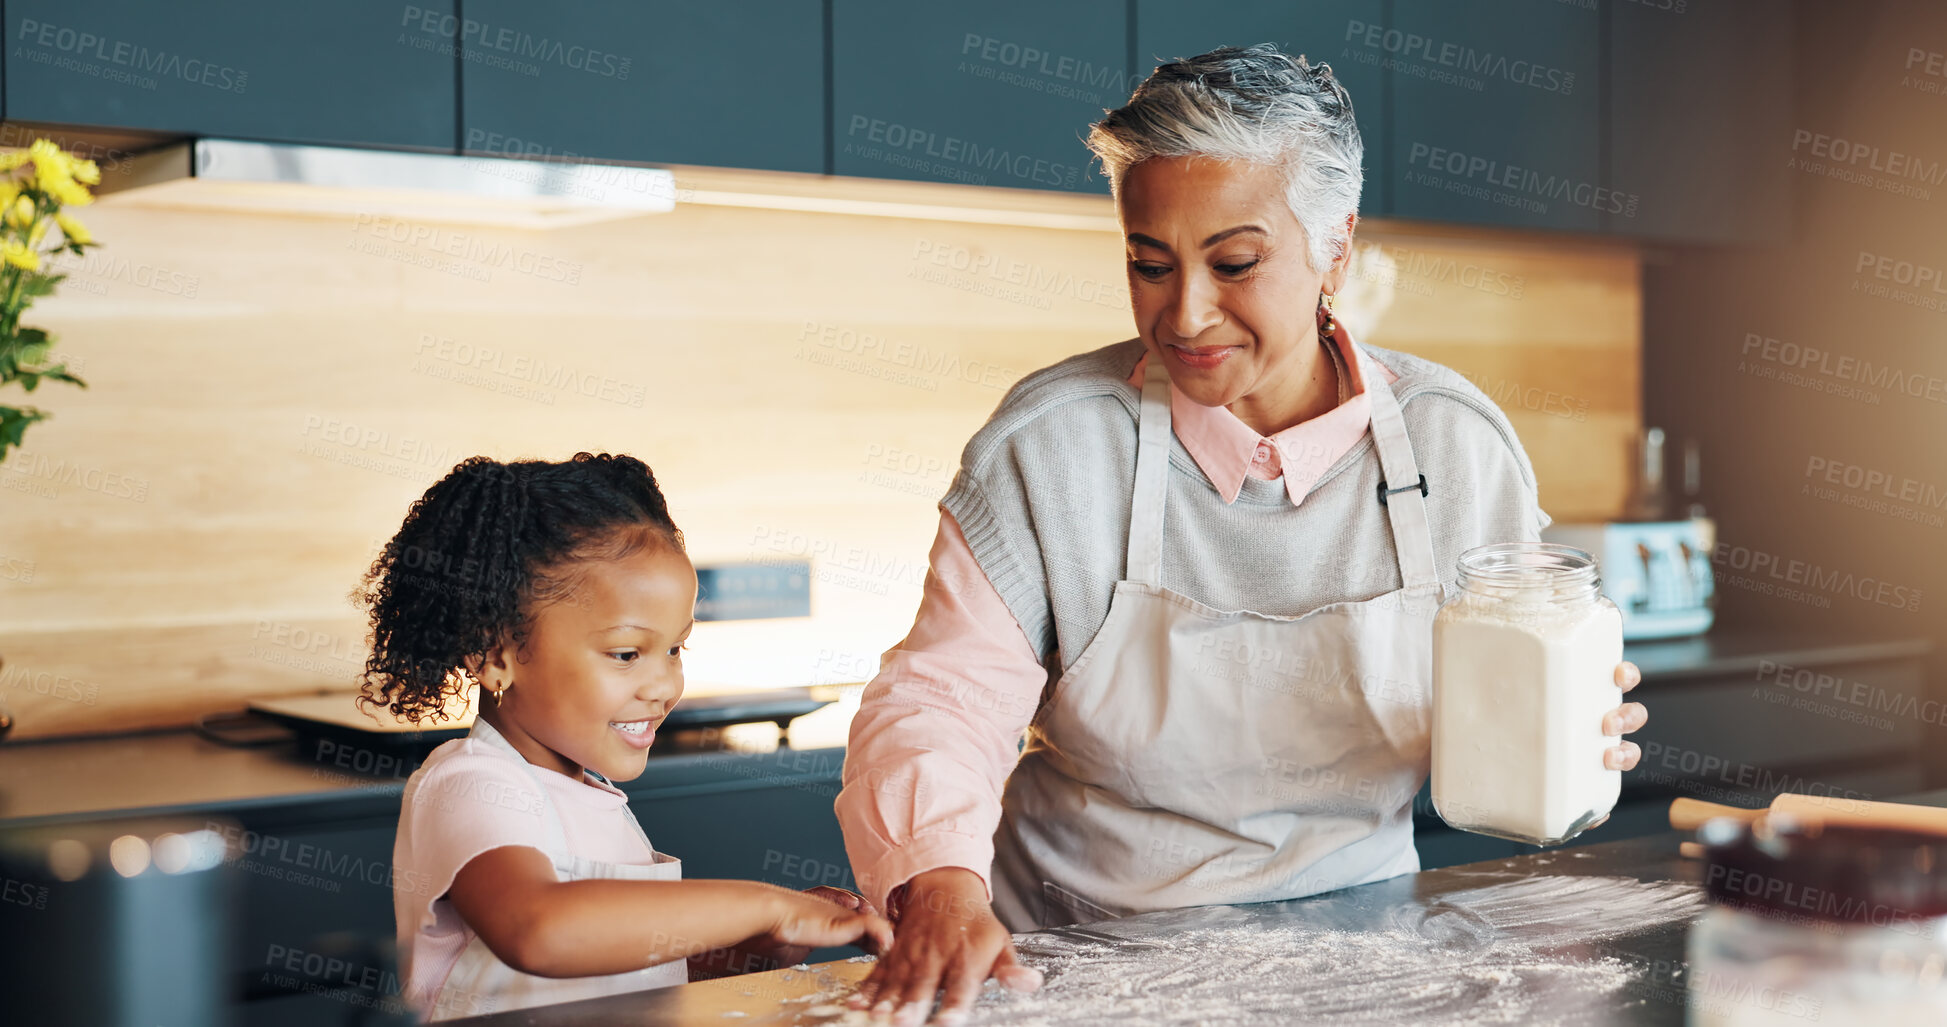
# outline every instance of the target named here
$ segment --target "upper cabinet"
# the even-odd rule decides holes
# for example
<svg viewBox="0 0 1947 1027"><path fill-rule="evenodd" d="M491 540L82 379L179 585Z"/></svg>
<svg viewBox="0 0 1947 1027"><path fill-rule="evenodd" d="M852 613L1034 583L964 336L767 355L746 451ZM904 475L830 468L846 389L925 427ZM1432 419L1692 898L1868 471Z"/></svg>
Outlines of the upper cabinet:
<svg viewBox="0 0 1947 1027"><path fill-rule="evenodd" d="M1128 6L1121 0L1068 0L1058 3L1006 0L977 4L914 3L909 0L832 0L831 129L832 169L836 174L1040 189L1107 192L1084 141L1090 124L1125 102L1133 85L1128 66Z"/></svg>
<svg viewBox="0 0 1947 1027"><path fill-rule="evenodd" d="M452 0L419 0L410 4L353 3L289 4L244 0L200 0L166 4L145 0L97 0L84 4L47 0L8 0L6 4L5 117L17 120L304 143L452 150L455 143L455 62L451 37L420 30L421 21L457 27Z"/></svg>
<svg viewBox="0 0 1947 1027"><path fill-rule="evenodd" d="M1393 213L1403 218L1570 230L1600 230L1603 216L1627 203L1604 183L1602 159L1602 13L1595 3L1570 3L1559 0L1497 0L1491 3L1455 3L1450 0L1393 0L1389 26L1344 43L1381 59L1393 78L1391 166Z"/></svg>
<svg viewBox="0 0 1947 1027"><path fill-rule="evenodd" d="M825 32L823 6L818 0L742 0L738 3L616 2L533 3L528 0L466 0L464 29L456 40L462 51L461 148L470 153L734 167L819 173L825 170Z"/></svg>
<svg viewBox="0 0 1947 1027"><path fill-rule="evenodd" d="M1384 27L1384 0L1319 0L1300 4L1285 0L1238 0L1220 5L1189 4L1175 0L1136 0L1136 59L1132 69L1138 82L1167 60L1197 55L1223 45L1244 46L1270 41L1287 53L1329 64L1351 99L1364 148L1365 179L1359 210L1365 216L1391 213L1387 168L1391 159L1391 134L1385 118L1390 77L1382 68L1383 49L1364 44L1372 30Z"/></svg>
<svg viewBox="0 0 1947 1027"><path fill-rule="evenodd" d="M1717 0L1707 3L1657 2L1614 2L1609 37L1611 135L1608 178L1617 190L1637 199L1633 211L1610 214L1604 226L1610 232L1653 239L1710 243L1777 241L1790 236L1791 215L1789 159L1793 137L1790 7L1767 0Z"/></svg>
<svg viewBox="0 0 1947 1027"><path fill-rule="evenodd" d="M706 165L1063 191L1108 192L1084 137L1162 61L1264 41L1331 66L1351 96L1365 149L1361 213L1440 222L1590 232L1678 242L1751 243L1788 237L1790 220L1792 8L1761 0L1243 0L1207 5L1176 0L997 0L977 5L889 0L748 0L735 4L676 3L671 0L421 0L411 3L288 4L238 0L7 1L2 115L8 120L188 135L623 163Z"/></svg>

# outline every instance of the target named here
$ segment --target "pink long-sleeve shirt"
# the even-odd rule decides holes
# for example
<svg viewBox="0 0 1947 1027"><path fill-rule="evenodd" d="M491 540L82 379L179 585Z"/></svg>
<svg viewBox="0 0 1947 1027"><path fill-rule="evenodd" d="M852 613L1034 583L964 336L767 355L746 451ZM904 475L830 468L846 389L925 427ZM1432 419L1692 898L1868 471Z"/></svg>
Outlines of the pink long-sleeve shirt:
<svg viewBox="0 0 1947 1027"><path fill-rule="evenodd" d="M1019 757L1019 741L1035 713L1049 674L1014 616L979 566L954 517L943 510L915 622L907 637L885 655L851 726L837 811L856 878L867 898L881 909L897 913L895 891L918 874L941 867L964 867L989 882L1004 783ZM1224 407L1202 406L1171 385L1172 430L1226 503L1235 502L1246 476L1285 481L1289 501L1297 507L1318 478L1366 435L1370 404L1349 335L1343 328L1329 336L1341 388L1336 408L1265 438ZM1140 389L1148 356L1136 364L1128 381ZM1378 364L1389 383L1398 375Z"/></svg>

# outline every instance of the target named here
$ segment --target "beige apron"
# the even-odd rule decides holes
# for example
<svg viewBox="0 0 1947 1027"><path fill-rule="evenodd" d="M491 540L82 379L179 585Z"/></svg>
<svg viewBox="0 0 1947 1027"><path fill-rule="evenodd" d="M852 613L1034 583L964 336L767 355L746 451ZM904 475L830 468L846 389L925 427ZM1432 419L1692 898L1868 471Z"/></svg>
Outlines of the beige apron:
<svg viewBox="0 0 1947 1027"><path fill-rule="evenodd" d="M548 978L523 973L504 964L477 935L470 932L469 943L441 986L427 1020L443 1020L500 1011L586 999L687 983L687 962L680 959L621 974L571 978ZM532 766L488 723L479 719L469 735L476 740L508 750L525 769L542 799L546 838L541 848L549 855L560 881L596 879L647 880L681 880L681 860L657 852L651 865L606 863L570 855L564 828L548 792ZM627 818L651 852L655 852L632 813Z"/></svg>
<svg viewBox="0 0 1947 1027"><path fill-rule="evenodd" d="M1296 618L1217 610L1161 586L1160 571L1172 436L1168 376L1160 360L1150 359L1143 391L1125 581L1116 583L1106 621L1036 714L1024 752L1005 789L993 880L996 913L1016 932L1185 906L1281 900L1391 877L1420 868L1412 838L1411 801L1428 774L1432 620L1442 597L1424 506L1424 483L1410 449L1397 399L1369 355L1358 351L1371 402L1371 427L1385 481L1380 487L1404 588L1368 601L1333 603Z"/></svg>

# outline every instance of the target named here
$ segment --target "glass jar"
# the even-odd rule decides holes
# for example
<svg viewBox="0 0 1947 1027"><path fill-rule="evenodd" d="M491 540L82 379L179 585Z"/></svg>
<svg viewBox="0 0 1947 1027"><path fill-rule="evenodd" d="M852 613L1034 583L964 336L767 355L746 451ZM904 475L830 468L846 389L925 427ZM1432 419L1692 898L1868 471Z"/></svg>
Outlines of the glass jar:
<svg viewBox="0 0 1947 1027"><path fill-rule="evenodd" d="M1602 734L1603 716L1623 702L1613 675L1622 658L1622 623L1619 609L1601 594L1594 558L1586 551L1555 544L1521 542L1488 545L1465 551L1458 561L1458 589L1440 607L1433 626L1432 800L1441 818L1458 829L1538 845L1557 844L1606 819L1620 794L1621 772L1606 768L1603 753L1619 739Z"/></svg>
<svg viewBox="0 0 1947 1027"><path fill-rule="evenodd" d="M1729 818L1707 822L1698 833L1706 848L1705 886L1713 904L1690 930L1688 941L1687 1019L1690 1024L1709 1027L1820 1023L1898 1025L1947 1023L1947 837L1900 830L1817 825L1774 814L1751 826Z"/></svg>

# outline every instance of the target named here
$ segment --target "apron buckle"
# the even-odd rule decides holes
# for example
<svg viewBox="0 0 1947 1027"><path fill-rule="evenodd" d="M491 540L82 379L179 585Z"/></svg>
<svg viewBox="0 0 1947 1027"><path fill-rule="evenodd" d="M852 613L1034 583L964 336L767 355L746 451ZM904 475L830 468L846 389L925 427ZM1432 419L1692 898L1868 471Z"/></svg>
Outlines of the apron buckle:
<svg viewBox="0 0 1947 1027"><path fill-rule="evenodd" d="M1377 486L1379 503L1383 506L1388 506L1388 497L1393 494L1412 491L1417 489L1423 497L1428 496L1428 487L1425 475L1421 472L1417 484L1395 489L1388 489L1386 483L1383 479Z"/></svg>

